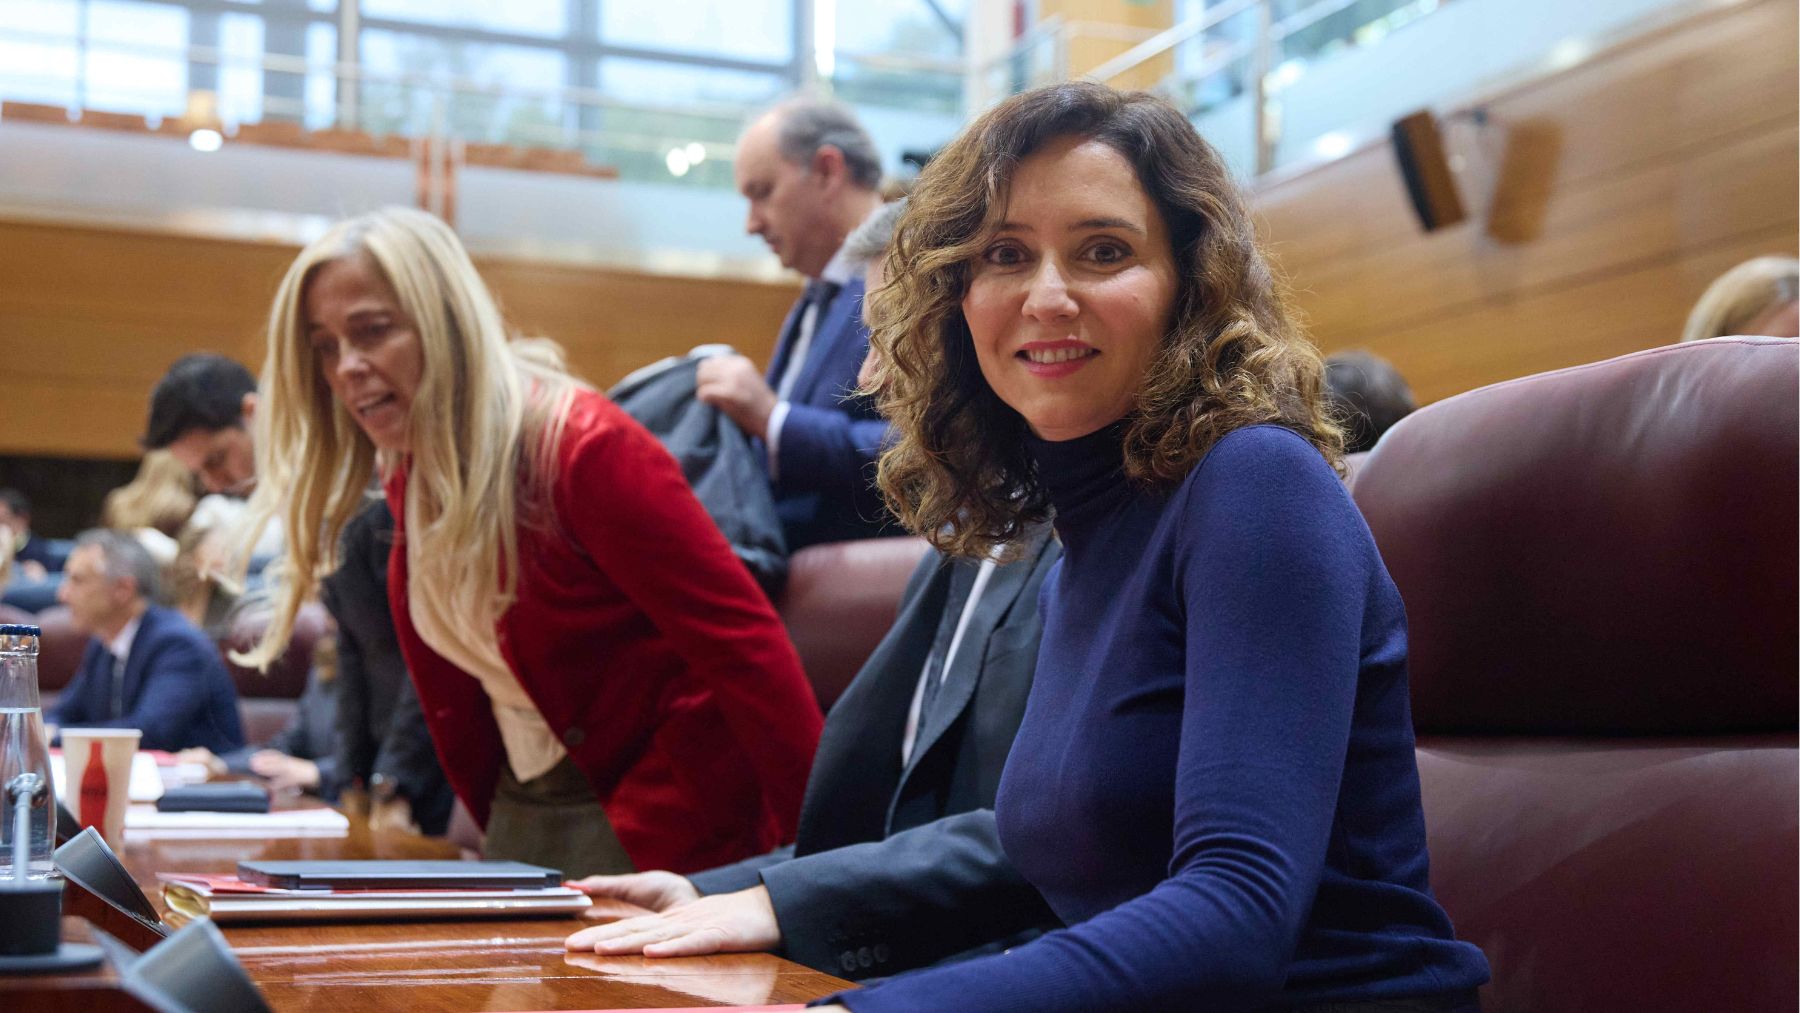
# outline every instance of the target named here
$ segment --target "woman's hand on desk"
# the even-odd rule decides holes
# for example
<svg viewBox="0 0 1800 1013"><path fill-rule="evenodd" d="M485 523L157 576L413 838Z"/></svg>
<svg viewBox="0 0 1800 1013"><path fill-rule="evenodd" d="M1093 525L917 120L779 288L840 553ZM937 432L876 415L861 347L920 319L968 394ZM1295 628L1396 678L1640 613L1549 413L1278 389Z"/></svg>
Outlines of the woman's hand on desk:
<svg viewBox="0 0 1800 1013"><path fill-rule="evenodd" d="M566 946L571 951L588 950L605 955L640 953L648 957L694 956L717 953L765 951L780 947L781 934L766 887L759 886L734 893L708 896L652 914L584 929L567 938Z"/></svg>
<svg viewBox="0 0 1800 1013"><path fill-rule="evenodd" d="M662 912L699 899L701 895L686 878L675 873L660 870L622 875L598 875L571 881L567 884L593 897L615 899L656 912Z"/></svg>
<svg viewBox="0 0 1800 1013"><path fill-rule="evenodd" d="M272 749L265 749L252 754L249 759L249 765L252 771L268 780L270 789L278 793L317 790L322 779L317 764L312 761L291 756Z"/></svg>

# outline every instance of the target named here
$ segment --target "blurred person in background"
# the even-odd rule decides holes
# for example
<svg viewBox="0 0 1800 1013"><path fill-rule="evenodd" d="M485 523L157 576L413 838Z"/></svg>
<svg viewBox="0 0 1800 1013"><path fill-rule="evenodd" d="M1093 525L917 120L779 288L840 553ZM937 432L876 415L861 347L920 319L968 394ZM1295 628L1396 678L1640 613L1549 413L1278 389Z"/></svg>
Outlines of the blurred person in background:
<svg viewBox="0 0 1800 1013"><path fill-rule="evenodd" d="M717 407L766 448L769 474L789 553L817 542L845 540L895 532L873 483L874 462L888 432L869 398L855 392L855 379L868 347L868 333L860 315L864 286L859 267L844 250L845 238L882 208L880 159L871 139L847 108L815 98L786 100L751 123L739 139L734 171L739 191L749 203L745 231L762 238L784 265L808 278L803 295L784 324L766 376L742 355L715 356L698 366L696 397Z"/></svg>
<svg viewBox="0 0 1800 1013"><path fill-rule="evenodd" d="M251 425L256 405L256 380L249 370L236 361L214 353L195 353L177 360L152 390L146 430L139 443L147 450L167 450L211 493L245 496L254 488L256 473Z"/></svg>
<svg viewBox="0 0 1800 1013"><path fill-rule="evenodd" d="M40 538L32 532L30 503L23 493L15 489L0 489L0 528L8 532L8 552L13 564L9 575L0 582L0 602L34 614L55 603L63 572L72 544L64 540Z"/></svg>
<svg viewBox="0 0 1800 1013"><path fill-rule="evenodd" d="M232 529L246 518L244 499L256 486L253 423L257 400L255 377L239 362L215 353L195 353L178 359L152 389L145 432L139 442L147 451L167 450L209 494L197 504L191 516L199 527ZM280 523L270 523L253 550L248 575L256 578L264 563L281 552L282 539Z"/></svg>
<svg viewBox="0 0 1800 1013"><path fill-rule="evenodd" d="M94 528L77 537L57 599L69 608L74 627L92 637L73 679L58 700L53 722L60 727L115 727L140 729L142 749L176 751L199 746L220 754L244 745L235 688L213 643L179 612L153 604L158 588L158 565L148 551L128 533Z"/></svg>
<svg viewBox="0 0 1800 1013"><path fill-rule="evenodd" d="M1800 337L1800 260L1790 256L1763 256L1739 264L1715 280L1702 295L1690 313L1681 340L1685 342L1734 335L1751 335L1781 337Z"/></svg>
<svg viewBox="0 0 1800 1013"><path fill-rule="evenodd" d="M233 533L230 528L218 525L208 526L191 519L176 538L176 557L168 569L169 587L166 596L167 601L215 641L222 640L228 633L233 610L244 591L243 584L230 576Z"/></svg>
<svg viewBox="0 0 1800 1013"><path fill-rule="evenodd" d="M1325 394L1345 434L1345 454L1358 454L1372 450L1386 430L1418 407L1409 386L1397 370L1385 360L1367 352L1359 350L1335 353L1325 359Z"/></svg>
<svg viewBox="0 0 1800 1013"><path fill-rule="evenodd" d="M134 480L106 494L100 519L103 527L132 532L165 567L172 566L180 552L177 539L197 504L192 476L184 465L166 450L146 452Z"/></svg>
<svg viewBox="0 0 1800 1013"><path fill-rule="evenodd" d="M396 525L388 592L395 628L447 775L486 834L486 855L545 864L573 876L653 867L688 871L750 856L791 838L822 717L778 616L693 495L670 453L637 423L531 346L515 347L490 293L449 226L421 211L393 208L341 222L301 252L282 282L271 312L258 413L256 518L282 515L289 535L272 622L246 664L267 665L287 644L301 602L336 562L342 530L363 507L368 476L379 468Z"/></svg>
<svg viewBox="0 0 1800 1013"><path fill-rule="evenodd" d="M306 684L291 720L265 745L248 745L221 755L201 747L181 751L178 760L205 764L211 777L254 774L266 780L271 790L279 794L308 793L335 802L341 786L335 755L339 678L337 643L329 634L316 641Z"/></svg>

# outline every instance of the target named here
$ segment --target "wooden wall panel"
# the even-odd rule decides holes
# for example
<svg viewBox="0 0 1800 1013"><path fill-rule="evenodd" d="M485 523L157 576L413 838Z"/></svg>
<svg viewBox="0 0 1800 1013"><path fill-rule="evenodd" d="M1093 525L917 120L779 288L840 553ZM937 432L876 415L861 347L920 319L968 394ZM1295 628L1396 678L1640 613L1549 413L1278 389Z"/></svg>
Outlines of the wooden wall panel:
<svg viewBox="0 0 1800 1013"><path fill-rule="evenodd" d="M1673 342L1692 303L1714 276L1750 255L1796 250L1800 93L1795 4L1768 0L1705 14L1621 45L1576 67L1491 96L1483 103L1489 126L1449 119L1450 148L1468 160L1461 181L1471 220L1431 234L1422 233L1410 209L1389 144L1379 143L1311 171L1269 184L1253 195L1264 233L1321 348L1365 347L1394 361L1426 402L1499 380Z"/></svg>
<svg viewBox="0 0 1800 1013"><path fill-rule="evenodd" d="M258 368L263 356L263 330L275 287L298 249L290 245L37 222L0 221L0 354L16 365L0 403L0 454L134 458L150 389L174 359L193 350L218 350ZM708 342L728 342L765 363L784 315L797 291L789 284L658 276L587 266L477 257L477 262L519 332L554 337L568 348L573 370L602 388L647 362Z"/></svg>

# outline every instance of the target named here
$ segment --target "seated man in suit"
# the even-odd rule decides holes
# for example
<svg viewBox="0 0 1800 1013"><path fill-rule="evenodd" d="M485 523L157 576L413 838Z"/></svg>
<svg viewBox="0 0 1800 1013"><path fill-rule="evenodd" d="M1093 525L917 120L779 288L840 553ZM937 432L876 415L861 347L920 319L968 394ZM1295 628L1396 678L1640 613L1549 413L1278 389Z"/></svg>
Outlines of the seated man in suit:
<svg viewBox="0 0 1800 1013"><path fill-rule="evenodd" d="M220 754L244 745L235 689L213 643L180 612L151 604L157 584L157 565L146 549L127 533L93 529L79 536L67 564L58 599L69 607L75 626L93 637L72 682L63 693L53 719L60 727L120 727L140 729L142 748L173 751L201 746Z"/></svg>
<svg viewBox="0 0 1800 1013"><path fill-rule="evenodd" d="M570 950L672 956L725 951L773 950L794 961L849 979L889 975L1059 923L1036 892L1013 871L998 845L991 806L1031 683L1041 629L1037 606L1039 588L1061 551L1046 523L1026 533L1015 560L1002 564L926 556L909 582L897 621L828 715L804 799L795 844L752 859L685 877L662 871L588 878L579 884L593 895L618 898L660 913L582 930L568 939ZM971 883L980 884L982 903L970 905Z"/></svg>
<svg viewBox="0 0 1800 1013"><path fill-rule="evenodd" d="M854 393L856 375L868 348L868 330L859 313L864 290L861 267L842 250L847 236L881 208L879 157L872 141L847 108L811 98L786 101L752 123L739 140L734 170L738 188L749 203L746 230L761 237L786 266L808 277L804 294L784 322L766 379L744 355L715 356L699 364L695 397L717 407L766 448L769 474L789 553L813 543L897 533L873 484L874 462L888 431L869 397Z"/></svg>

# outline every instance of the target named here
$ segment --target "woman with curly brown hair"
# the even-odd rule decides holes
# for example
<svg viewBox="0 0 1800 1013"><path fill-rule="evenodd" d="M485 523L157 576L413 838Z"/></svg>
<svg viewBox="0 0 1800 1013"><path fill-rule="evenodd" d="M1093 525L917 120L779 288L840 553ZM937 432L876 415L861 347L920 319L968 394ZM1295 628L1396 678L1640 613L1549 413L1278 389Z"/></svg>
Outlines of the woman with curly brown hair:
<svg viewBox="0 0 1800 1013"><path fill-rule="evenodd" d="M1321 362L1295 326L1222 160L1172 107L1149 96L1072 83L1015 97L981 118L928 166L897 233L889 286L874 296L881 399L899 440L882 460L880 481L899 517L946 552L978 557L1051 513L1066 554L1043 592L1044 641L1024 721L1009 757L995 810L1005 852L1068 926L1006 954L900 976L836 999L855 1010L1355 1009L1471 1010L1488 968L1478 949L1458 941L1428 888L1426 842L1408 706L1404 608L1367 529L1335 474L1343 440L1321 400Z"/></svg>

